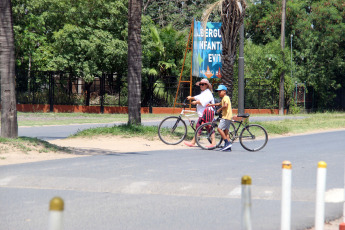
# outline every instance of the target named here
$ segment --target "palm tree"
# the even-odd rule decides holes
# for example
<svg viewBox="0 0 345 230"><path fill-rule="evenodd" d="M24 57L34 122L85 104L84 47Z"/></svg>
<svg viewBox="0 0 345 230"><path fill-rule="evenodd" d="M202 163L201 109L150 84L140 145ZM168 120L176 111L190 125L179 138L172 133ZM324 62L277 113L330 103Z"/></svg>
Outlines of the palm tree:
<svg viewBox="0 0 345 230"><path fill-rule="evenodd" d="M221 28L222 42L222 56L221 81L228 89L227 93L232 99L233 85L233 67L235 60L236 56L237 40L237 36L240 28L243 23L245 12L246 4L245 0L219 0L213 4L208 7L204 13L202 20L205 28L206 28L206 23L210 15L215 9L219 9L221 13L221 18L222 24Z"/></svg>
<svg viewBox="0 0 345 230"><path fill-rule="evenodd" d="M128 86L128 124L141 124L141 84L142 80L141 76L142 66L142 57L141 34L141 20L142 4L142 0L129 0L128 5L128 80L127 78Z"/></svg>
<svg viewBox="0 0 345 230"><path fill-rule="evenodd" d="M8 138L14 138L18 137L17 111L16 107L15 86L15 59L14 38L12 17L12 13L11 0L1 0L0 3L0 66L1 88L1 136Z"/></svg>

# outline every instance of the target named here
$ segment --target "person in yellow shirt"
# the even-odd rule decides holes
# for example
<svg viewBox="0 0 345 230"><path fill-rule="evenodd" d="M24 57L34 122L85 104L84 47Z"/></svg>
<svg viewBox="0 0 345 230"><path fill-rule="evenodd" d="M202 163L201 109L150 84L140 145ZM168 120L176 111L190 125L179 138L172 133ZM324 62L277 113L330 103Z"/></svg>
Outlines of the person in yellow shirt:
<svg viewBox="0 0 345 230"><path fill-rule="evenodd" d="M222 118L218 126L218 131L220 134L225 143L224 147L219 151L231 151L232 144L229 138L228 134L230 125L232 118L232 109L231 102L229 96L228 97L226 93L227 91L227 87L223 85L219 85L217 89L215 91L219 92L218 93L220 98L222 98L221 103L211 104L208 106L221 106L217 111L218 114L221 110L222 112Z"/></svg>

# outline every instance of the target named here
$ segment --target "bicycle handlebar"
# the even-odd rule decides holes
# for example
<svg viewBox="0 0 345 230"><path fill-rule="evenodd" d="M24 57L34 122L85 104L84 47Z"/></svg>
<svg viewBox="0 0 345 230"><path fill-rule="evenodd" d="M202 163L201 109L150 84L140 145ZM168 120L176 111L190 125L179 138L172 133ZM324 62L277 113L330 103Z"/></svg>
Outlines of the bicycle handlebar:
<svg viewBox="0 0 345 230"><path fill-rule="evenodd" d="M190 105L190 103L187 104L186 102L189 100L185 99L182 104L184 108L188 106L186 105Z"/></svg>

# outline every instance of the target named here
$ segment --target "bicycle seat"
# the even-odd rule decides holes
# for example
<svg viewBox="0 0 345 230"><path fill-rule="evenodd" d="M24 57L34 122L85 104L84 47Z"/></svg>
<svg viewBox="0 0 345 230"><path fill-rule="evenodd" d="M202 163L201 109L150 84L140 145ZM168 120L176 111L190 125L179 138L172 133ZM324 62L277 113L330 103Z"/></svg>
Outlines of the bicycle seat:
<svg viewBox="0 0 345 230"><path fill-rule="evenodd" d="M245 113L243 114L238 114L237 117L240 117L247 118L251 115L249 113Z"/></svg>

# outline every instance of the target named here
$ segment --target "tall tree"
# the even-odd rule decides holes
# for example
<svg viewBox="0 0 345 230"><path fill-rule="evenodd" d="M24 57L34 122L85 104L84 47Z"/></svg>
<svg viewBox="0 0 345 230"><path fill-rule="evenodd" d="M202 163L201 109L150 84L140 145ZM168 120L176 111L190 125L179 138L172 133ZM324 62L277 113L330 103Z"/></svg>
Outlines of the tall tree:
<svg viewBox="0 0 345 230"><path fill-rule="evenodd" d="M128 124L141 124L141 84L142 80L141 76L142 66L142 56L141 33L141 20L142 4L142 0L129 0L128 5L128 80Z"/></svg>
<svg viewBox="0 0 345 230"><path fill-rule="evenodd" d="M222 58L221 79L222 83L228 88L228 94L232 99L233 87L234 89L233 76L233 69L235 61L236 56L237 40L238 33L240 28L243 23L245 13L246 3L244 0L221 0L211 5L204 13L203 21L206 25L208 18L213 10L220 7L222 24L221 28L222 42Z"/></svg>
<svg viewBox="0 0 345 230"><path fill-rule="evenodd" d="M180 30L187 28L189 32L189 30L191 23L194 19L202 17L202 11L208 5L220 0L158 0L160 1L152 0L144 0L143 14L149 15L156 24L162 27L172 24L173 28ZM219 16L215 14L216 18L216 21L219 21Z"/></svg>
<svg viewBox="0 0 345 230"><path fill-rule="evenodd" d="M222 38L222 48L223 46L222 55L222 69L221 67L222 82L228 89L229 96L232 98L233 88L234 88L233 77L233 68L236 56L237 40L238 33L240 28L243 23L245 12L246 4L244 0L224 0L222 4L222 12L221 16L222 22L221 30Z"/></svg>
<svg viewBox="0 0 345 230"><path fill-rule="evenodd" d="M8 138L16 138L18 135L17 112L16 108L15 85L15 58L14 39L12 17L11 0L1 0L0 3L0 64L1 90L1 136Z"/></svg>
<svg viewBox="0 0 345 230"><path fill-rule="evenodd" d="M344 58L345 50L345 16L344 18L345 6L343 0L309 0L305 1L286 1L286 14L285 33L289 38L292 33L293 35L292 49L293 53L293 81L303 82L307 83L309 93L313 96L312 103L313 109L340 109L339 105L335 100L338 90L345 87L344 75L345 73L345 62ZM281 38L282 1L272 0L263 1L255 0L257 2L247 9L246 26L246 36L255 44L266 44ZM285 83L289 75L289 70L290 64L286 61ZM285 84L284 93L286 103L290 95Z"/></svg>

